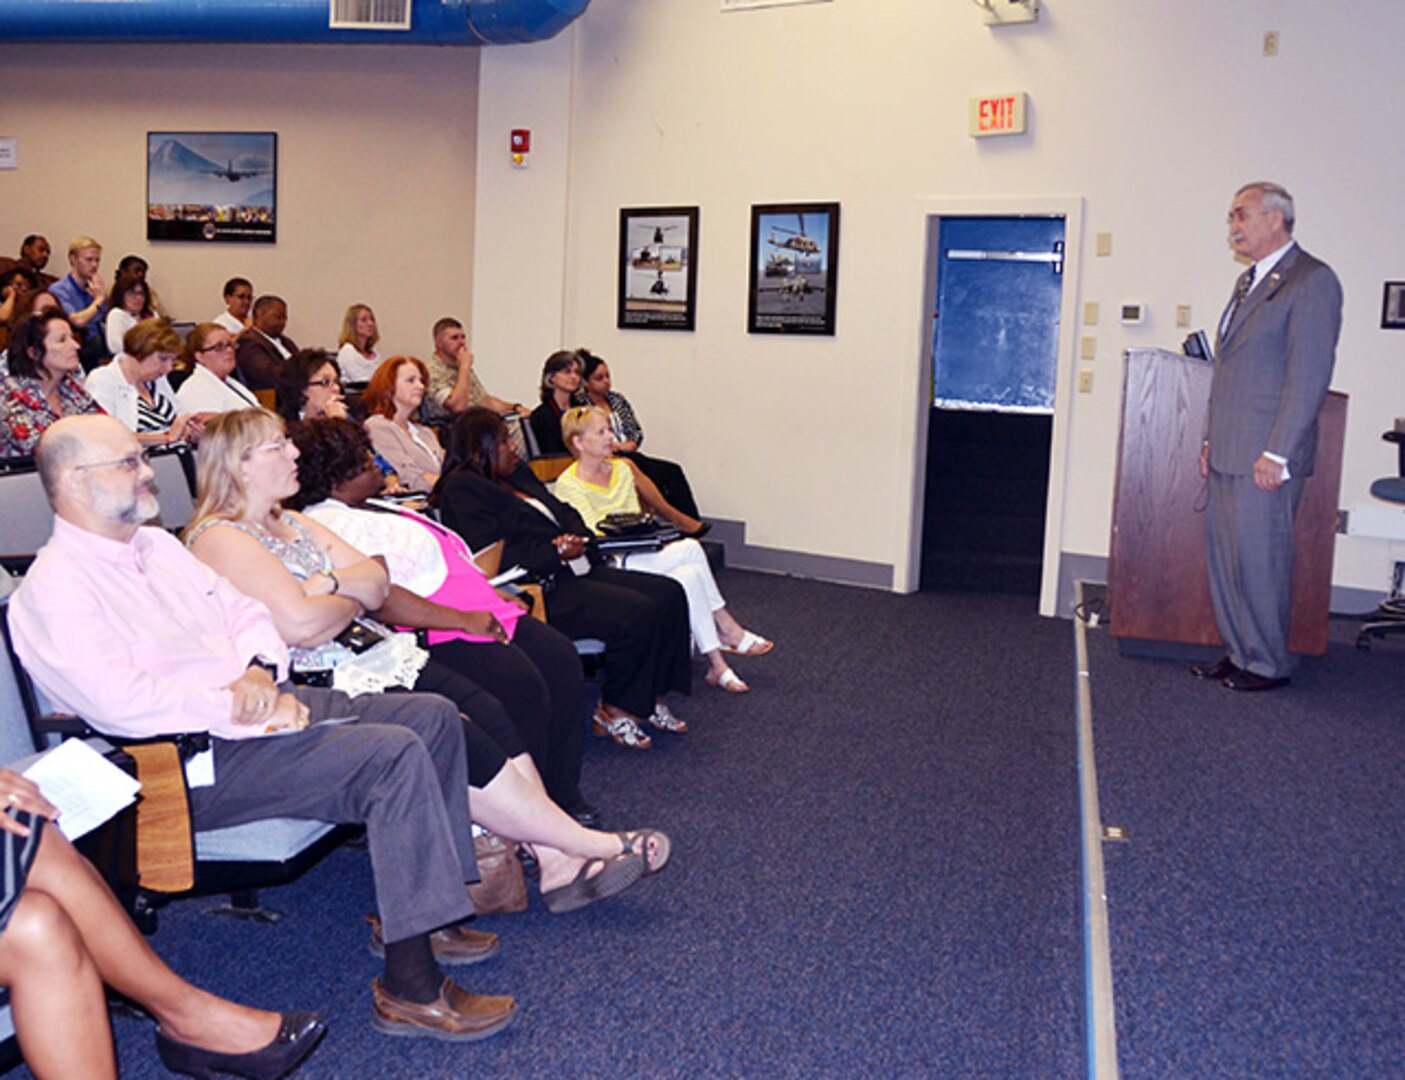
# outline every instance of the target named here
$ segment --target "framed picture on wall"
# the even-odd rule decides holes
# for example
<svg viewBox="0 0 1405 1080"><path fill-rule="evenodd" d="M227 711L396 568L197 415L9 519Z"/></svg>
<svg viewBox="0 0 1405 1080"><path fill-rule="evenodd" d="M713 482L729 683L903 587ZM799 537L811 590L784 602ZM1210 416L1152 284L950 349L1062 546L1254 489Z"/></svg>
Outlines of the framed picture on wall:
<svg viewBox="0 0 1405 1080"><path fill-rule="evenodd" d="M747 329L751 333L834 335L835 327L840 204L836 203L757 204L752 207Z"/></svg>
<svg viewBox="0 0 1405 1080"><path fill-rule="evenodd" d="M696 260L700 208L695 207L620 209L619 238L619 273L617 321L618 328L665 330L694 330L696 315Z"/></svg>
<svg viewBox="0 0 1405 1080"><path fill-rule="evenodd" d="M1386 329L1405 329L1405 281L1386 281L1384 285L1381 328Z"/></svg>
<svg viewBox="0 0 1405 1080"><path fill-rule="evenodd" d="M201 240L214 242L275 243L277 218L276 184L277 170L277 134L273 132L149 132L147 138L147 239L152 240Z"/></svg>

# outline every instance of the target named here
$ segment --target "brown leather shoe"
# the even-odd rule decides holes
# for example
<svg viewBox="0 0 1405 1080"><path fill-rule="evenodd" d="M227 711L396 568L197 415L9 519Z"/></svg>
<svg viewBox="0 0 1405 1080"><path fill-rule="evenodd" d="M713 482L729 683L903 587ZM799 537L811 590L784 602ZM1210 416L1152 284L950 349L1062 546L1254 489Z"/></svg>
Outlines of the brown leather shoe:
<svg viewBox="0 0 1405 1080"><path fill-rule="evenodd" d="M442 964L451 966L476 964L492 957L500 951L500 940L496 933L475 930L462 926L453 926L433 932L430 937L435 959ZM371 926L371 941L369 949L373 956L384 957L385 953L382 934L382 924L377 914L371 914L366 917Z"/></svg>
<svg viewBox="0 0 1405 1080"><path fill-rule="evenodd" d="M408 1001L385 992L380 979L373 980L373 1001L372 1028L384 1034L410 1038L420 1037L451 1041L477 1041L493 1035L507 1027L515 1014L516 1004L512 997L471 994L446 977L436 1001L422 1004Z"/></svg>

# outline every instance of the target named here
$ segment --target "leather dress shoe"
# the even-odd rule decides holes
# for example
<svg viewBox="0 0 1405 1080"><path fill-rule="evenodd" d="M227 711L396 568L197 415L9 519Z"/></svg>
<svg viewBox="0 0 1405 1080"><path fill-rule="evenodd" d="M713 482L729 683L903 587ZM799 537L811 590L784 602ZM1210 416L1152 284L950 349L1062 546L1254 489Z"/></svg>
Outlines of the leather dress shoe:
<svg viewBox="0 0 1405 1080"><path fill-rule="evenodd" d="M1288 677L1267 677L1245 669L1233 672L1222 680L1222 685L1232 690L1252 692L1273 690L1288 685L1290 681Z"/></svg>
<svg viewBox="0 0 1405 1080"><path fill-rule="evenodd" d="M1195 678L1220 681L1241 670L1232 662L1227 655L1212 664L1198 663L1190 667L1190 672Z"/></svg>
<svg viewBox="0 0 1405 1080"><path fill-rule="evenodd" d="M493 1035L507 1027L515 1014L516 1004L512 997L471 994L446 977L441 986L440 994L434 1001L420 1004L387 993L378 978L373 980L373 1003L372 1028L384 1034L405 1037L424 1037L457 1042L477 1041Z"/></svg>
<svg viewBox="0 0 1405 1080"><path fill-rule="evenodd" d="M450 966L475 964L489 959L500 951L500 940L496 933L475 930L459 925L444 928L431 933L430 939L434 957L439 963ZM383 942L381 921L378 915L373 914L366 917L371 926L371 937L370 952L377 957L384 957L385 951Z"/></svg>
<svg viewBox="0 0 1405 1080"><path fill-rule="evenodd" d="M325 1019L322 1013L302 1011L283 1013L279 1031L272 1042L259 1050L238 1054L219 1053L172 1040L158 1029L155 1036L159 1057L167 1069L173 1072L200 1078L213 1078L218 1074L227 1074L257 1080L277 1080L295 1070L314 1049L326 1031Z"/></svg>

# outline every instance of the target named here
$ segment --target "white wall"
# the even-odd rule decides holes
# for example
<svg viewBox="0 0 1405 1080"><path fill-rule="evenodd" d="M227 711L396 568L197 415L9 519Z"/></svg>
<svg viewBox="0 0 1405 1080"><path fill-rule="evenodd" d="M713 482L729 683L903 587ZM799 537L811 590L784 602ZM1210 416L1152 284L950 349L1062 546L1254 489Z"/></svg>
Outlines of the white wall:
<svg viewBox="0 0 1405 1080"><path fill-rule="evenodd" d="M153 280L174 317L199 321L222 311L221 286L230 275L249 276L259 291L279 293L290 302L289 334L302 345L335 345L344 311L354 301L376 308L382 332L381 352L429 350L432 321L448 312L467 317L472 286L478 50L419 47L4 45L0 60L0 134L19 137L20 169L0 175L0 252L14 255L27 232L46 234L56 250L48 271L67 273L66 246L76 233L101 240L107 279L123 254L137 253L150 261ZM278 241L274 246L145 241L145 149L148 130L271 130L279 132Z"/></svg>
<svg viewBox="0 0 1405 1080"><path fill-rule="evenodd" d="M1405 276L1396 206L1405 158L1391 123L1403 90L1396 44L1405 32L1405 7L1379 0L1344 8L1302 0L1182 0L1175 4L1050 0L1037 25L987 29L974 5L954 0L853 0L724 14L715 0L675 3L596 0L573 30L575 49L555 43L505 50L483 71L483 145L505 143L507 130L491 131L503 99L519 94L517 64L557 85L567 79L569 100L533 104L543 134L572 149L559 181L570 192L566 289L525 289L481 250L476 265L476 333L497 339L504 323L563 326L560 344L586 343L606 357L643 418L652 451L684 461L708 513L747 520L752 543L890 564L906 577L918 405L911 399L920 342L923 243L918 208L929 200L1085 198L1083 266L1068 287L1103 306L1094 393L1073 398L1061 550L1098 556L1107 553L1122 349L1131 345L1179 346L1174 305L1191 303L1195 326L1214 327L1237 271L1225 242L1224 216L1233 190L1249 178L1279 179L1298 196L1300 242L1335 266L1346 287L1345 326L1334 385L1352 396L1342 504L1365 501L1370 478L1393 470L1394 457L1378 436L1405 407L1404 336L1378 330L1381 281ZM744 333L749 207L753 202L832 199L843 203L838 332L833 339L788 339ZM698 331L687 335L614 329L617 211L622 205L700 204ZM1030 93L1029 135L976 142L965 134L967 98L1004 89ZM1388 553L1383 543L1352 537L1338 542L1337 584L1380 587ZM544 210L526 186L498 186L479 219L527 221ZM1108 312L1123 299L1145 301L1151 316L1140 328L1118 327ZM1113 233L1113 256L1092 256L1094 233ZM1280 31L1280 56L1261 56L1263 32Z"/></svg>

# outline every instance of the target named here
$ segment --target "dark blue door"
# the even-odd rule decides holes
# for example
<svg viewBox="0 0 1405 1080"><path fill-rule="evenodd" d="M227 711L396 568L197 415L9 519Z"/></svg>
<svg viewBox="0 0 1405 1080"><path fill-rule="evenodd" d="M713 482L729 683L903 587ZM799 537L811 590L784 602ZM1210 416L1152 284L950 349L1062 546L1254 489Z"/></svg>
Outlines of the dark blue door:
<svg viewBox="0 0 1405 1080"><path fill-rule="evenodd" d="M928 431L927 480L922 549L922 588L944 591L998 591L1038 596L1042 567L1044 521L1057 367L1063 264L1064 221L1060 218L944 218L940 223L937 293L934 299L933 398Z"/></svg>
<svg viewBox="0 0 1405 1080"><path fill-rule="evenodd" d="M1063 265L1064 220L1060 218L947 218L941 222L934 341L933 402L941 407L1053 411Z"/></svg>

